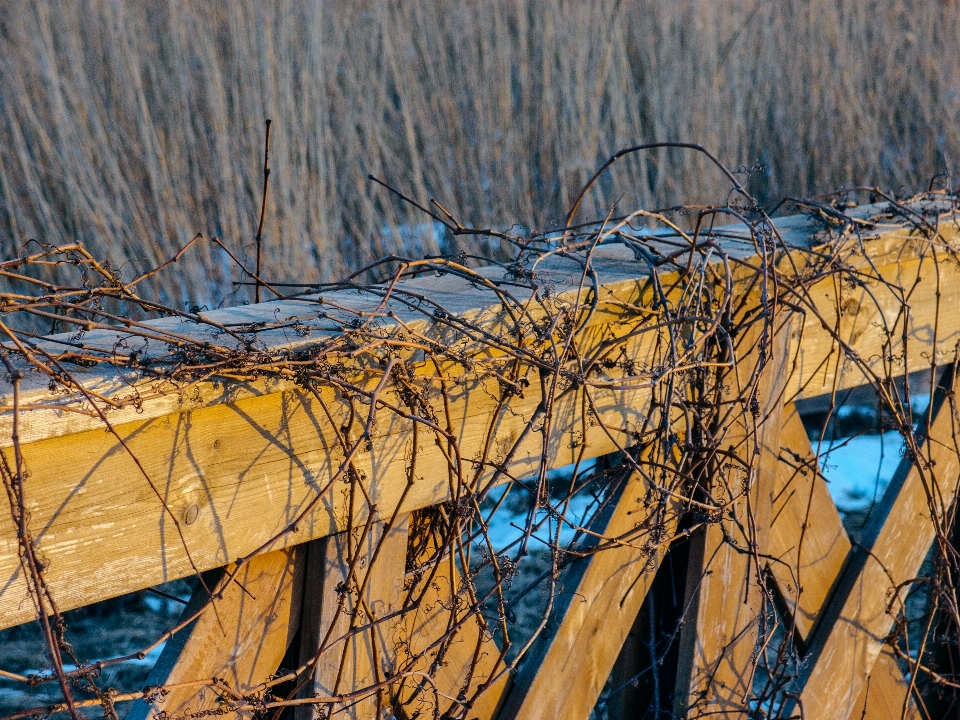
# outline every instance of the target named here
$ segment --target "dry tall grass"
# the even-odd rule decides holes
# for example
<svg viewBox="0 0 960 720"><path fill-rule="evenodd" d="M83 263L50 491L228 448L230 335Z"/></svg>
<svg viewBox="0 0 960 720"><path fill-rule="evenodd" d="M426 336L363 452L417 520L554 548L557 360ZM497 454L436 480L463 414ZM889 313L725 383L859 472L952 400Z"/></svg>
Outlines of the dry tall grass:
<svg viewBox="0 0 960 720"><path fill-rule="evenodd" d="M402 239L388 228L418 220L366 180L368 172L386 178L421 198L435 197L468 223L520 222L540 227L559 217L597 163L623 144L671 138L703 143L730 165L767 166L751 178L751 189L767 198L854 183L916 188L960 157L960 11L950 3L891 0L597 0L431 1L403 3L368 0L143 3L132 0L13 0L0 5L0 224L5 252L31 238L57 243L75 239L136 268L157 261L197 232L219 235L236 246L249 245L256 230L264 117L274 119L272 194L266 236L268 277L314 282L396 247ZM679 200L716 200L725 181L696 155L671 151L629 159L590 199L589 213L619 200L665 206ZM238 275L209 244L164 287L169 303L218 299ZM427 252L435 241L428 232L420 241Z"/></svg>

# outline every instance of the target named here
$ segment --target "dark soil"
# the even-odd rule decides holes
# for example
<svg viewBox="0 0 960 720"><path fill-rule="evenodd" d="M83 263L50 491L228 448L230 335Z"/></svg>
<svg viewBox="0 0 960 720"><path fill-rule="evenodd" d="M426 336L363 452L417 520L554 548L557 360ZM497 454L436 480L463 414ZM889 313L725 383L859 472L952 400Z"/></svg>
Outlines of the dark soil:
<svg viewBox="0 0 960 720"><path fill-rule="evenodd" d="M76 659L83 664L136 652L150 645L167 629L176 622L183 608L183 604L147 591L140 591L65 613L64 618L67 626L65 635ZM33 622L0 631L0 669L19 674L49 673L51 666L50 656L43 640L39 622ZM62 702L59 686L55 680L32 688L23 683L0 678L0 716L23 709ZM159 653L155 651L143 660L130 661L106 669L94 681L101 691L113 688L123 693L141 689ZM187 600L194 584L189 580L179 580L158 587L162 592ZM77 698L96 697L89 689L81 684L73 689ZM91 717L103 717L103 710L97 706L84 712ZM118 703L116 709L121 718L125 714L129 703ZM64 656L64 663L73 665L73 661Z"/></svg>

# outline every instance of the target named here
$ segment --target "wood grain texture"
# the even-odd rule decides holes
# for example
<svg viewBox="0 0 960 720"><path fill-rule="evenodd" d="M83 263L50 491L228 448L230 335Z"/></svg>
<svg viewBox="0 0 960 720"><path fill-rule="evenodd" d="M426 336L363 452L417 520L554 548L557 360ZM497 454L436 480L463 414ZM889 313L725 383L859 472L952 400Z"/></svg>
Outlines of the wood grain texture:
<svg viewBox="0 0 960 720"><path fill-rule="evenodd" d="M945 309L960 307L960 269L951 266L942 247L938 250L911 227L880 224L867 234L860 249L854 245L824 247L861 274L862 284L852 288L830 276L809 284L798 294L815 312L807 311L794 331L791 354L796 360L787 389L789 399L814 397L867 384L863 368L882 376L890 373L896 376L929 369L932 360L939 366L952 362L960 335L960 315ZM956 245L958 235L957 218L947 217L940 223L941 243L950 246ZM850 351L845 355L837 352L836 340L842 341ZM908 294L910 313L903 314L904 293ZM893 365L885 358L897 358Z"/></svg>
<svg viewBox="0 0 960 720"><path fill-rule="evenodd" d="M796 633L806 643L851 550L851 544L822 474L800 417L794 405L785 407L780 439L780 449L776 475L776 485L767 550L772 559L768 567L788 608L795 616Z"/></svg>
<svg viewBox="0 0 960 720"><path fill-rule="evenodd" d="M389 687L376 688L396 666L396 647L393 636L391 614L401 606L407 543L408 521L404 516L390 528L378 521L371 522L367 531L360 527L349 533L338 533L310 547L317 552L320 561L308 564L316 572L306 579L309 592L304 607L312 616L304 616L300 657L301 664L316 660L312 677L298 695L329 698L371 689L360 697L302 708L296 714L296 718L334 717L353 720L392 717ZM320 596L319 609L313 599Z"/></svg>
<svg viewBox="0 0 960 720"><path fill-rule="evenodd" d="M186 340L231 354L241 342L223 333L217 326L256 328L257 345L267 352L282 354L330 350L356 322L375 319L377 332L387 334L407 329L435 342L448 343L460 338L451 323L437 320L433 313L435 307L449 317L484 328L492 336L509 328L504 308L493 289L506 275L501 267L478 268L479 284L453 274L438 277L426 275L404 281L398 298L383 305L380 292L334 291L325 294L203 312L202 317L214 325L186 322L178 318L162 318L144 323L145 330L158 336L139 353L140 360L168 355L163 338L182 344ZM204 407L296 390L299 386L292 378L281 376L245 381L226 381L216 378L193 381L177 381L153 376L107 361L92 367L67 365L74 383L50 388L48 377L28 369L21 383L21 403L25 408L17 422L21 443L103 428L103 421L93 408L92 399L103 398L98 404L113 425L149 420ZM589 325L604 326L624 314L617 302L645 302L650 296L648 266L620 244L597 248L592 265L603 279L596 313L591 316ZM581 306L586 294L580 286L581 263L554 257L538 265L538 280L551 286L553 307ZM12 445L12 387L8 377L0 377L0 448ZM97 329L83 335L82 347L111 355L118 342L129 340L128 332ZM54 355L64 350L57 340L69 340L69 333L41 341L40 347ZM549 313L536 301L529 306L530 321L543 320ZM520 304L530 300L532 291L515 285L511 294ZM469 355L484 343L467 343L463 350ZM338 357L352 368L361 368L361 363ZM291 331L295 321L301 332Z"/></svg>
<svg viewBox="0 0 960 720"><path fill-rule="evenodd" d="M146 683L153 686L222 678L229 688L243 692L251 690L267 680L277 669L298 628L303 584L303 552L299 547L254 556L241 570L234 581L226 585L223 571L210 574L204 577L213 592L223 591L222 599L209 606L193 624L168 641ZM161 710L169 716L215 710L221 691L209 686L199 685L173 689L155 707L136 700L127 717L131 720L155 718ZM210 594L199 586L184 611L184 617L190 616L207 602Z"/></svg>
<svg viewBox="0 0 960 720"><path fill-rule="evenodd" d="M757 410L755 415L737 401L721 421L723 448L728 448L739 460L727 457L717 462L718 477L713 478L710 495L728 508L720 521L705 525L692 538L687 584L687 618L681 633L675 712L676 717L716 716L748 718L762 601L754 548L766 548L775 497L788 343L791 316L785 315L774 324L770 359L763 367L756 351L761 330L758 323L736 338L736 363L722 382L727 386L724 395L732 399L742 397L758 367L762 367L756 387Z"/></svg>
<svg viewBox="0 0 960 720"><path fill-rule="evenodd" d="M934 404L935 417L925 433L927 440L922 444L920 462L903 461L886 492L874 525L868 529L863 542L869 551L854 551L811 648L811 665L803 680L801 699L807 717L844 719L853 716L857 700L861 695L910 584L905 582L915 577L935 538L935 518L941 521L956 496L960 461L954 438L958 429L954 410L941 394L939 408Z"/></svg>
<svg viewBox="0 0 960 720"><path fill-rule="evenodd" d="M889 647L884 646L877 658L870 674L852 710L851 717L855 720L919 720L923 717L913 699L908 697L909 686L893 652Z"/></svg>
<svg viewBox="0 0 960 720"><path fill-rule="evenodd" d="M777 264L789 277L795 270L812 276L802 293L790 292L794 299L802 296L817 307L795 331L792 346L800 360L788 390L800 397L814 397L831 391L835 379L841 388L863 385L863 378L848 367L831 365L834 332L871 366L877 368L879 335L867 329L891 323L900 311L896 294L878 288L877 281L867 281L874 299L860 291L837 290L831 278L817 282L817 265L826 255L893 283L908 288L917 277L925 278L911 302L920 314L912 318L906 336L921 343L930 340L930 313L936 293L934 275L939 273L943 305L956 307L960 292L956 282L960 272L948 262L935 270L929 248L910 226L890 218L855 236L824 244L822 224L804 214L774 220L786 247L799 249L790 262L782 259ZM220 381L174 382L103 362L94 367L68 367L77 384L112 403L106 412L114 425L153 419L194 409L297 389L294 382L279 378L262 381L224 383ZM345 322L360 316L339 308L368 315L379 307L379 295L333 290L323 295L201 312L203 319L221 326L258 328L257 339L269 351L295 352L322 347L342 334L332 318ZM104 427L89 400L76 386L50 389L48 377L28 371L21 387L23 405L30 407L18 420L21 442L31 442ZM625 245L611 244L597 248L591 262L602 284L600 301L592 323L607 324L623 313L607 300L642 304L649 296L647 263L637 260ZM495 324L502 307L491 292L453 275L438 277L423 276L403 283L409 295L428 297L449 314L478 324ZM145 325L160 338L187 338L229 351L235 341L213 326L162 317ZM552 286L557 303L576 302L581 297L579 264L556 257L538 265L538 280ZM398 327L386 314L391 311L410 328L442 341L445 326L403 304L395 301L382 308L381 327L387 331ZM756 264L754 243L744 226L716 227L717 242L730 257ZM938 363L949 362L960 333L960 318L952 315L940 319L936 350ZM0 448L11 445L12 389L8 378L0 376ZM80 344L109 353L127 335L122 331L95 330L85 334ZM940 240L949 246L960 234L956 219L947 213L939 219ZM905 357L904 373L925 369L930 361L918 353ZM868 217L886 209L883 203L848 210L850 217ZM503 279L502 267L479 268L479 275L495 283ZM140 353L141 359L163 354L163 340L156 340ZM520 302L529 298L530 290L513 286L512 292ZM65 349L53 339L41 344L53 354ZM291 332L290 323L297 322L305 333ZM668 286L673 277L665 271L661 279ZM644 236L649 243L667 232ZM902 348L894 337L893 355ZM802 254L812 250L822 254L811 256Z"/></svg>
<svg viewBox="0 0 960 720"><path fill-rule="evenodd" d="M400 618L393 628L394 642L398 649L397 666L405 672L428 673L431 680L425 683L422 676L411 676L394 690L394 709L398 716L407 720L437 717L465 717L489 720L495 717L510 679L499 649L481 616L470 614L472 603L453 557L447 554L436 573L407 574L405 594L411 610Z"/></svg>
<svg viewBox="0 0 960 720"><path fill-rule="evenodd" d="M25 493L38 549L47 560L46 579L63 611L228 563L250 553L300 519L294 531L283 535L274 547L300 543L345 529L348 508L343 483L329 484L344 458L334 428L317 399L304 391L288 391L116 427L127 448L103 428L24 445L23 456L30 476ZM537 382L523 397L512 397L496 414L500 390L495 378L451 386L449 419L464 458L481 457L490 427L494 428L490 457L518 476L531 473L540 463L543 439L539 433L523 433L541 401ZM355 455L355 465L364 476L366 489L382 517L392 514L406 488L412 425L386 408L377 412L377 443ZM614 451L642 419L645 390L612 388L592 393L605 426L591 424L583 434L587 459ZM32 607L20 569L16 530L8 523L0 527L0 628L31 620ZM571 393L556 403L549 464L562 467L576 458L569 439L583 429L580 398ZM444 472L418 478L405 497L404 512L445 501L450 489ZM418 467L446 468L447 459L432 437L417 450ZM319 391L334 417L348 417L347 404L329 387ZM446 419L442 398L432 398L437 416ZM493 473L488 467L475 476L478 483L488 482ZM367 510L360 508L354 522L363 522ZM304 509L316 501L314 508L301 519Z"/></svg>
<svg viewBox="0 0 960 720"><path fill-rule="evenodd" d="M851 548L851 544L821 472L802 422L794 404L785 407L772 522L768 538L768 553L773 559L768 566L788 609L794 616L796 636L806 644L837 583ZM882 718L919 718L919 711L912 699L907 700L908 684L892 652L884 647L873 667L868 681L854 707L853 718Z"/></svg>
<svg viewBox="0 0 960 720"><path fill-rule="evenodd" d="M78 392L51 392L40 374L28 373L22 402L40 408L22 413L19 423L29 480L26 493L32 528L53 594L63 611L221 565L249 554L289 526L320 493L323 499L275 548L321 537L345 528L344 505L336 490L325 486L339 464L336 438L317 402L288 380L235 383L210 382L182 386L121 373L112 364L103 362L96 368L76 369L77 381L124 406L107 412L116 432L143 466L143 473ZM813 282L805 292L817 305L791 337L791 356L798 358L788 385L789 392L805 396L863 383L862 373L836 361L832 330L870 364L877 356L878 334L867 329L892 322L899 305L889 290L872 286L873 303L861 291L837 290L832 280ZM960 268L940 262L938 285L929 253L901 224L879 225L861 246L849 241L837 253L857 268L875 263L882 277L899 286L921 279L911 298L910 326L905 333L919 348L905 357L904 372L928 364L932 352L941 361L949 360L960 331L960 313L945 313L938 319L937 348L928 348L937 291L942 307L960 306ZM377 298L344 292L329 294L322 307L313 299L269 303L209 313L211 320L245 324L268 323L260 338L268 348L292 350L320 347L336 335L325 318L333 301L366 313L376 307ZM535 386L493 418L496 383L456 386L451 419L465 457L476 457L490 423L497 425L494 449L502 457L519 437L541 399ZM650 291L645 268L623 245L600 248L593 264L601 280L599 303L582 351L623 330L621 302L645 303ZM377 503L389 514L404 490L409 427L384 411L379 414L376 449L355 458ZM452 314L495 329L503 320L491 294L452 276L411 280L404 289L433 298ZM31 604L19 567L17 541L12 526L0 526L0 628L31 620ZM625 440L648 404L648 395L641 389L601 392L599 416L616 439ZM580 435L581 406L573 397L558 406L550 462L556 467L572 460L569 438ZM557 302L577 301L578 264L544 265L541 280L555 285ZM806 217L777 220L790 247L811 248L817 226ZM406 511L440 502L448 495L445 482L418 481L407 497ZM520 477L539 462L540 438L525 436L507 469ZM213 328L164 319L156 321L157 331L183 333L209 343L223 342ZM401 306L390 307L406 322L441 341L449 334L443 325ZM741 230L730 229L721 240L728 254L752 263L753 244ZM587 458L611 452L616 446L601 426L587 423ZM0 443L9 445L12 424L7 379L0 380ZM656 341L651 332L638 338L628 353L642 366ZM87 344L112 348L119 334L96 330L85 337ZM305 338L275 326L278 318L295 318L311 331ZM446 462L431 442L423 444L423 464ZM330 387L320 390L336 415L344 407ZM943 222L945 242L956 236L955 224ZM182 539L173 525L196 512L196 522L181 523ZM464 370L450 367L452 378ZM490 278L503 270L487 269Z"/></svg>
<svg viewBox="0 0 960 720"><path fill-rule="evenodd" d="M621 542L607 542L607 547L573 564L565 573L556 611L559 619L548 640L534 647L524 662L499 716L499 720L547 720L558 717L586 720L594 708L632 626L676 528L676 509L673 503L651 509L647 502L648 486L642 478L630 476L605 524L596 527L603 537ZM649 534L651 523L663 531L655 539Z"/></svg>

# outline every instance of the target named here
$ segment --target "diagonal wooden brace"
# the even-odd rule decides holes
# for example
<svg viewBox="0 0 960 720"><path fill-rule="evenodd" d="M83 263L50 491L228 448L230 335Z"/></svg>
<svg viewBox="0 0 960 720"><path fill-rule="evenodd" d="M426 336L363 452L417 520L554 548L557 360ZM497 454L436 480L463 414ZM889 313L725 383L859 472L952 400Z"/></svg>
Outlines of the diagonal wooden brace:
<svg viewBox="0 0 960 720"><path fill-rule="evenodd" d="M905 458L886 492L875 522L865 532L864 548L854 551L813 641L810 653L813 660L803 678L800 699L806 718L842 718L854 717L858 702L907 591L936 537L936 528L956 498L960 459L956 442L958 427L952 391L950 387L939 390L931 411L932 418L922 434L926 437L915 460Z"/></svg>
<svg viewBox="0 0 960 720"><path fill-rule="evenodd" d="M201 586L194 593L184 612L185 619L206 606L199 618L168 641L147 681L148 686L180 685L159 695L155 706L139 701L135 702L127 717L131 720L154 718L160 710L170 717L216 709L225 691L244 692L255 689L276 671L298 628L302 592L304 547L299 546L252 557L241 569L233 581L228 580L233 566L204 574L204 581L211 593L222 593L222 599L209 602L210 593ZM213 677L224 681L215 685Z"/></svg>
<svg viewBox="0 0 960 720"><path fill-rule="evenodd" d="M600 531L604 537L615 539L596 553L576 562L565 577L565 596L569 603L549 641L539 645L525 661L500 715L500 720L547 720L558 717L585 720L590 716L636 617L676 528L676 508L673 503L651 510L645 501L649 489L645 481L634 474L628 479L612 512ZM658 530L658 537L652 539L645 527L649 519Z"/></svg>
<svg viewBox="0 0 960 720"><path fill-rule="evenodd" d="M309 543L301 633L300 666L309 666L297 694L298 699L318 698L318 704L297 705L294 716L298 720L335 716L339 718L391 718L388 682L395 668L395 648L392 638L393 615L402 600L402 587L407 547L408 515L395 519L392 526L376 520L358 528Z"/></svg>
<svg viewBox="0 0 960 720"><path fill-rule="evenodd" d="M448 718L467 717L488 720L494 716L510 680L500 651L482 617L471 609L471 601L453 555L448 554L416 572L408 573L406 580L405 606L410 608L394 626L394 641L398 650L397 666L399 672L410 675L394 689L394 708L398 716L409 719L440 717ZM434 562L440 563L433 573Z"/></svg>
<svg viewBox="0 0 960 720"><path fill-rule="evenodd" d="M796 635L802 643L806 643L847 559L851 544L822 474L802 421L794 405L790 404L784 409L776 474L771 526L766 551L770 558L768 566L788 610L793 617Z"/></svg>
<svg viewBox="0 0 960 720"><path fill-rule="evenodd" d="M851 544L821 472L801 419L794 404L784 408L772 519L766 551L771 559L767 567L794 622L794 633L801 645L806 646L838 580L851 549ZM868 682L854 706L854 717L909 720L920 717L918 708L909 696L909 686L892 652L887 649L877 658Z"/></svg>

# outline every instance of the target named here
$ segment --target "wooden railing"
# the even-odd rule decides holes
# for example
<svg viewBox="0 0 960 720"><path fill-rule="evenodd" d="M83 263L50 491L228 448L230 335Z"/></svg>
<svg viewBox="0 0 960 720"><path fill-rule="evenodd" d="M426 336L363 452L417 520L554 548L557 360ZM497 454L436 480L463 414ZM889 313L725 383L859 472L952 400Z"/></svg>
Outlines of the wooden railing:
<svg viewBox="0 0 960 720"><path fill-rule="evenodd" d="M866 385L890 403L891 379L951 366L960 336L960 269L953 255L960 237L947 200L927 199L902 211L887 204L841 211L824 207L781 219L758 236L749 224L715 229L695 241L700 278L715 267L712 292L728 298L723 337L711 335L715 364L694 350L698 329L651 326L650 317L691 291L683 271L662 260L684 251L684 235L607 233L583 256L560 252L530 268L468 270L458 265L372 290L340 287L316 295L203 313L203 324L163 318L136 326L140 357L193 352L192 374L168 378L128 363L132 334L99 327L70 342L121 359L71 366L61 338L42 339L10 355L0 427L14 522L0 525L0 627L34 620L48 596L61 612L183 577L202 578L176 632L156 639L166 644L145 691L130 689L110 701L137 698L131 717L279 709L305 716L390 717L587 718L599 700L671 544L687 543L687 579L675 668L662 664L676 715L775 713L809 718L920 717L913 686L888 639L904 597L934 542L949 532L959 472L951 371L937 373L943 386L863 538L854 546L827 489L798 410L807 400ZM497 618L483 617L466 549L422 530L434 507L484 534L481 506L494 487L545 476L546 471L610 457L597 466L624 477L588 522L593 548L547 565L548 604L536 639L506 654ZM698 444L692 424L669 440L681 450L646 445L646 426L683 359L718 380L714 430L732 461L675 459ZM797 657L794 675L762 708L751 698L764 638L771 637L773 595ZM657 480L661 471L684 477L714 477L715 485L684 489ZM227 356L238 346L244 361L205 367L203 351ZM325 380L304 380L298 367L322 367ZM575 340L577 363L553 362ZM498 573L509 574L511 558L494 558ZM24 557L27 544L38 560L34 576ZM18 481L25 518L17 518ZM34 370L40 362L61 379Z"/></svg>

